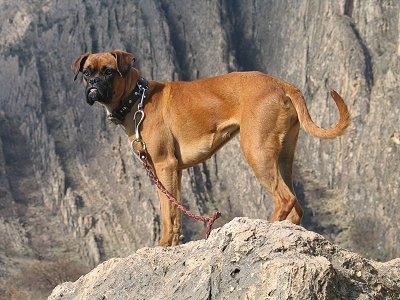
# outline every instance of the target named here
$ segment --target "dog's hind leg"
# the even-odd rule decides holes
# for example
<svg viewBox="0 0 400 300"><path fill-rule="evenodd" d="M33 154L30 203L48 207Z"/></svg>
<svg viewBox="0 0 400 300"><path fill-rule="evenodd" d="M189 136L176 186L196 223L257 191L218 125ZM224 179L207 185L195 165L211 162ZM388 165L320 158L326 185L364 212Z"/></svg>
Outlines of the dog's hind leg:
<svg viewBox="0 0 400 300"><path fill-rule="evenodd" d="M282 145L282 149L279 156L279 166L280 172L286 184L289 188L293 195L296 195L293 186L293 180L292 176L295 151L299 130L299 124L297 121L290 129L286 135ZM300 224L303 216L303 209L296 198L296 202L290 213L286 219L290 220L293 224Z"/></svg>
<svg viewBox="0 0 400 300"><path fill-rule="evenodd" d="M259 134L241 128L241 144L246 160L252 168L257 178L263 187L271 194L275 206L271 221L278 221L285 220L294 208L297 211L294 207L298 205L296 198L291 188L287 184L281 174L280 163L284 159L288 159L283 170L286 180L292 180L286 167L292 166L292 158L289 157L290 151L281 156L282 147L285 136L276 132ZM298 224L299 220L290 219Z"/></svg>

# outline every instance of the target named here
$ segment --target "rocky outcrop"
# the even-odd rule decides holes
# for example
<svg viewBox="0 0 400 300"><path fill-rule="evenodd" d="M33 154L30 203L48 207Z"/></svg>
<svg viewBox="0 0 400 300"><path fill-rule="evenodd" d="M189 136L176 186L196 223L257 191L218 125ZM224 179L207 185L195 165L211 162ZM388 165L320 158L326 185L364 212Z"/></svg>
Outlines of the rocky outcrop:
<svg viewBox="0 0 400 300"><path fill-rule="evenodd" d="M301 132L295 162L295 190L305 209L304 226L324 235L331 241L371 258L385 261L400 256L400 207L396 202L400 193L400 124L398 98L400 87L399 48L399 2L394 0L286 1L210 1L178 0L118 1L0 1L0 63L3 72L0 80L0 239L0 292L16 282L14 278L25 274L23 267L28 262L58 261L66 256L91 268L113 256L125 256L142 247L157 245L160 227L158 201L154 188L140 165L132 155L122 130L107 122L103 107L86 105L79 81L74 83L70 65L75 57L86 51L94 52L119 48L134 52L137 58L136 65L147 79L168 80L187 80L239 70L260 70L295 84L304 92L312 116L319 125L328 126L336 122L336 109L329 95L330 88L336 89L348 103L352 114L352 125L344 137L331 141L321 141ZM236 216L267 219L272 211L272 203L243 160L236 138L208 161L184 172L184 204L196 213L208 214L218 209L224 215L216 226L221 226ZM186 242L203 236L201 224L184 218Z"/></svg>
<svg viewBox="0 0 400 300"><path fill-rule="evenodd" d="M68 282L56 287L48 299L52 300L85 299L266 299L400 299L400 259L384 263L380 263L366 259L357 254L334 245L318 234L308 231L301 227L285 222L271 224L266 221L243 218L236 218L223 227L213 231L208 240L202 240L171 248L142 248L134 254L124 258L115 258L101 264L89 273L74 282Z"/></svg>

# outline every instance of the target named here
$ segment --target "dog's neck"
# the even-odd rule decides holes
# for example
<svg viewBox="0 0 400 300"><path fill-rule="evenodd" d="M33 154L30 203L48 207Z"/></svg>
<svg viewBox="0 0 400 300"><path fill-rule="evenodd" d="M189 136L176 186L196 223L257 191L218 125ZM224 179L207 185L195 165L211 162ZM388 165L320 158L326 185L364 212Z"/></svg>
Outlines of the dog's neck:
<svg viewBox="0 0 400 300"><path fill-rule="evenodd" d="M109 112L108 119L117 125L123 124L126 116L132 109L135 104L143 105L142 101L145 99L145 94L148 89L148 82L144 77L139 76L136 82L135 88L132 91L127 97L123 98L121 102L113 111Z"/></svg>

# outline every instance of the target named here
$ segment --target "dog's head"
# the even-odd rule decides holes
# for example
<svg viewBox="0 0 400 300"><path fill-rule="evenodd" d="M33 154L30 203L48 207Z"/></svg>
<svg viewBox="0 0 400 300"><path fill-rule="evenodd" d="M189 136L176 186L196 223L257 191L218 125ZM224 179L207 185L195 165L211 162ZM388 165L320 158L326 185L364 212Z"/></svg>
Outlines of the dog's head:
<svg viewBox="0 0 400 300"><path fill-rule="evenodd" d="M74 81L80 72L83 74L83 81L86 88L86 100L88 104L93 105L95 101L105 104L109 104L115 99L120 99L123 94L125 93L127 88L130 88L126 82L132 69L135 58L131 53L119 50L115 50L110 52L97 53L93 54L89 53L85 53L76 58L72 65L72 69L74 73Z"/></svg>

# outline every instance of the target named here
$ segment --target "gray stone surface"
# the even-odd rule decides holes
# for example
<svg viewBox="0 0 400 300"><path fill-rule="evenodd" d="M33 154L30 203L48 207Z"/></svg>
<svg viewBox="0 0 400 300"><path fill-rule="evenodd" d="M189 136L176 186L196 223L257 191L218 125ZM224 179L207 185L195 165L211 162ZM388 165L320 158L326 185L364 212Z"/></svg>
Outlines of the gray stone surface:
<svg viewBox="0 0 400 300"><path fill-rule="evenodd" d="M56 287L48 299L52 300L85 299L266 299L400 299L400 259L384 263L378 263L364 258L357 254L334 245L320 235L288 222L269 223L264 220L257 220L245 218L236 218L221 228L214 230L208 240L201 240L170 248L143 248L125 258L115 258L101 264L89 273L75 282L68 282Z"/></svg>

